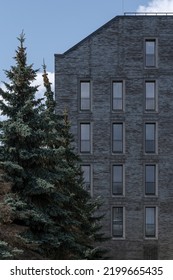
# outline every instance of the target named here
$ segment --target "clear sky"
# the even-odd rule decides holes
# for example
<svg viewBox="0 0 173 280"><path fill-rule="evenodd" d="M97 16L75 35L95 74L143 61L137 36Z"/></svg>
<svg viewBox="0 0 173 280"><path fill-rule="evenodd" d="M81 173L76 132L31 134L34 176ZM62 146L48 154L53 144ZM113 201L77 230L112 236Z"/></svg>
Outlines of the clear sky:
<svg viewBox="0 0 173 280"><path fill-rule="evenodd" d="M26 40L25 44L27 48L28 58L28 63L34 63L34 69L41 68L44 58L49 72L54 72L54 53L62 53L74 45L108 21L117 15L121 15L125 12L146 11L156 11L169 12L173 11L173 0L46 0L0 0L1 7L0 26L1 41L0 46L0 81L5 80L3 69L9 70L11 65L15 65L13 59L18 43L17 38L23 29L26 36Z"/></svg>

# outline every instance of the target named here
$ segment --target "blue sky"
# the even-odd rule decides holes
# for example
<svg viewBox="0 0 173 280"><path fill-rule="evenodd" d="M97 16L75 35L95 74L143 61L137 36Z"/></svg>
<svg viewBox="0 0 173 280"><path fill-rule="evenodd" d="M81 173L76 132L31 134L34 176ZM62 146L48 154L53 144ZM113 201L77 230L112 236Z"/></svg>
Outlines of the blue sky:
<svg viewBox="0 0 173 280"><path fill-rule="evenodd" d="M26 36L26 40L25 44L27 48L28 58L28 63L34 63L34 69L41 68L44 58L49 72L54 72L54 53L62 53L74 45L108 21L117 15L121 15L125 12L146 11L167 11L171 12L171 6L173 12L173 0L50 0L46 1L42 0L1 0L0 32L1 36L0 53L0 81L5 80L3 69L9 70L11 65L15 65L13 58L18 44L17 37L23 30Z"/></svg>

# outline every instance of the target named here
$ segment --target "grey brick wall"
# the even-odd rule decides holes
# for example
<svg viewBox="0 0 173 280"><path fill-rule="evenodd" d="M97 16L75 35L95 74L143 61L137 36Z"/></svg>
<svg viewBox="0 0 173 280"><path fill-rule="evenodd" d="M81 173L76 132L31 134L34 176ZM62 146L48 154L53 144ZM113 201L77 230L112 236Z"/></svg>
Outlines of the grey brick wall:
<svg viewBox="0 0 173 280"><path fill-rule="evenodd" d="M92 155L81 155L83 162L92 164L93 174L93 196L101 196L104 200L102 211L106 214L103 223L103 227L106 234L111 235L111 210L113 206L125 206L125 238L120 240L112 239L106 244L110 250L111 259L143 259L146 246L150 248L155 247L158 252L158 259L173 259L173 173L172 169L173 163L173 74L173 16L119 16L112 20L62 55L55 55L55 87L57 106L57 112L61 112L67 107L77 150L79 153L79 123L87 121L92 122ZM144 167L145 163L153 163L158 165L158 196L152 197L144 197ZM125 167L125 197L112 197L111 186L111 164L124 163ZM146 205L158 207L158 237L154 239L144 239L144 209ZM158 153L153 155L144 155L144 125L146 121L158 123ZM113 79L125 81L125 111L121 113L111 112L111 84ZM156 80L158 97L158 112L146 113L144 109L144 90L145 80ZM112 122L124 122L125 128L125 153L121 155L112 154L111 144L112 130ZM90 79L92 83L92 112L79 112L79 82L83 79ZM157 38L158 68L146 69L144 63L144 38Z"/></svg>

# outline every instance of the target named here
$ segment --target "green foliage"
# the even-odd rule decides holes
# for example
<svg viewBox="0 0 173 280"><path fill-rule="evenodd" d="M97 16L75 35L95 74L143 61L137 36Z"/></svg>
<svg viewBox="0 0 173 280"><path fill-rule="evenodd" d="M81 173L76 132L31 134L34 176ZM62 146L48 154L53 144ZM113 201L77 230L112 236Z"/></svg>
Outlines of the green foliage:
<svg viewBox="0 0 173 280"><path fill-rule="evenodd" d="M1 133L0 138L2 150L2 160L0 166L5 172L5 179L12 182L11 189L4 197L2 206L6 209L9 217L5 220L2 213L0 216L0 223L2 224L6 222L8 230L8 220L10 226L14 226L14 242L9 237L6 243L4 234L0 245L0 258L17 258L15 254L17 245L19 252L23 252L19 257L25 259L71 259L102 258L102 250L95 247L95 242L103 240L103 236L99 233L100 227L99 222L101 217L96 217L95 213L99 206L99 204L96 200L92 200L90 196L83 188L83 179L79 164L80 160L73 150L72 145L73 138L70 132L70 126L66 112L61 116L55 114L55 110L56 106L51 89L51 85L47 76L45 64L43 78L45 89L45 105L43 105L41 99L37 100L35 98L38 86L32 86L32 83L36 77L38 71L32 69L32 65L27 66L27 60L26 49L23 44L25 40L23 32L18 39L20 44L16 52L15 59L16 63L6 74L11 83L5 83L6 87L6 91L0 90L0 94L2 98L0 101L0 108L7 119L0 123Z"/></svg>
<svg viewBox="0 0 173 280"><path fill-rule="evenodd" d="M7 242L1 241L0 242L0 259L2 260L6 260L13 259L18 256L20 256L21 253L22 255L22 250L20 250L16 248L10 250L10 249Z"/></svg>

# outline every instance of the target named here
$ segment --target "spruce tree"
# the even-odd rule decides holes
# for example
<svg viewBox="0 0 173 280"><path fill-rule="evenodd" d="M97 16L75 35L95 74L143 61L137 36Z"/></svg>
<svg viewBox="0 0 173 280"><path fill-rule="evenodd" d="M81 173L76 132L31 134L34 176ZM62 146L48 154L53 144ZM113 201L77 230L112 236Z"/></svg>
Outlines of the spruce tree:
<svg viewBox="0 0 173 280"><path fill-rule="evenodd" d="M5 84L7 91L1 91L2 99L0 103L0 107L2 114L6 116L7 120L1 122L1 144L3 148L3 160L0 165L6 173L6 177L11 183L11 190L5 197L2 207L9 206L9 217L14 228L18 228L17 234L14 235L14 243L24 250L23 258L35 258L35 256L42 258L41 252L37 250L42 242L40 234L46 231L47 227L51 226L51 221L45 211L42 211L46 197L52 190L54 186L47 182L44 175L44 160L46 157L42 143L44 138L44 132L42 128L42 121L41 114L43 110L41 100L36 100L35 96L37 92L37 86L32 86L32 82L36 79L37 70L33 70L32 65L27 65L27 60L26 49L24 45L25 38L23 32L18 39L20 43L15 56L16 65L11 67L10 71L6 71L6 75L10 82ZM10 238L7 240L10 242Z"/></svg>
<svg viewBox="0 0 173 280"><path fill-rule="evenodd" d="M55 113L56 106L51 89L51 85L47 76L45 65L43 77L46 90L45 94L46 102L44 107L41 99L36 100L36 95L38 87L31 84L36 78L38 70L33 70L33 65L27 65L27 58L26 49L24 46L25 37L23 32L18 39L19 43L15 58L16 63L6 74L10 82L5 84L7 90L0 92L1 97L0 106L2 113L8 118L1 122L1 161L0 166L3 171L1 178L0 190L8 183L8 187L4 192L0 191L0 209L2 209L0 216L0 258L35 259L77 259L90 258L95 255L100 258L99 252L93 243L102 236L99 233L98 218L94 217L94 213L99 204L95 201L92 201L89 195L83 188L83 182L82 175L79 164L79 158L74 152L71 145L72 137L69 131L69 124L66 112L63 116L57 116Z"/></svg>
<svg viewBox="0 0 173 280"><path fill-rule="evenodd" d="M58 253L60 258L85 259L103 258L105 250L95 244L105 241L106 239L102 233L100 233L101 228L100 223L102 216L96 216L96 211L101 206L100 199L92 199L89 193L84 188L83 174L80 167L81 161L79 157L75 152L73 146L73 136L70 131L70 123L68 119L68 113L65 109L63 116L56 114L56 104L53 97L53 93L51 89L51 83L49 82L48 75L46 72L46 66L43 65L44 74L43 75L44 85L46 89L45 95L46 97L46 109L47 122L48 124L48 118L54 129L49 132L49 141L45 144L51 148L61 148L61 162L57 157L57 161L56 165L59 170L60 167L62 177L59 182L66 195L69 197L69 201L64 205L71 218L71 223L68 223L65 228L65 236L71 233L70 239L64 243L62 242ZM53 130L55 134L52 134Z"/></svg>

